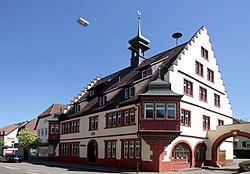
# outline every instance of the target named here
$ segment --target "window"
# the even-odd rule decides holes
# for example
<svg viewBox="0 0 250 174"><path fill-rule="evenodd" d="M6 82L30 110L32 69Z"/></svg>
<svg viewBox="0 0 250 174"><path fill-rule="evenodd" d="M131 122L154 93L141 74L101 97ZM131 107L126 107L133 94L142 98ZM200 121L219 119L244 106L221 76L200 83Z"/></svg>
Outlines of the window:
<svg viewBox="0 0 250 174"><path fill-rule="evenodd" d="M61 156L66 156L79 157L80 147L80 146L79 142L75 142L77 143L62 143L60 144L61 148Z"/></svg>
<svg viewBox="0 0 250 174"><path fill-rule="evenodd" d="M127 125L129 124L129 111L124 111L124 124Z"/></svg>
<svg viewBox="0 0 250 174"><path fill-rule="evenodd" d="M55 132L55 126L53 125L51 125L51 134L54 134ZM43 135L43 130L42 133Z"/></svg>
<svg viewBox="0 0 250 174"><path fill-rule="evenodd" d="M79 131L80 120L73 120L75 121L70 121L62 123L61 126L61 131L62 129L61 133L63 134L74 133L80 132ZM58 130L56 130L54 131L58 131L59 134L59 124L58 126L54 128Z"/></svg>
<svg viewBox="0 0 250 174"><path fill-rule="evenodd" d="M109 114L108 117L108 127L111 127L112 125L112 114Z"/></svg>
<svg viewBox="0 0 250 174"><path fill-rule="evenodd" d="M170 119L175 119L176 117L176 104L174 103L168 103L167 106L167 118Z"/></svg>
<svg viewBox="0 0 250 174"><path fill-rule="evenodd" d="M55 127L55 134L59 134L59 125L56 124ZM45 136L47 134L47 130L45 130Z"/></svg>
<svg viewBox="0 0 250 174"><path fill-rule="evenodd" d="M114 141L110 141L106 142L106 157L109 158L115 158L116 156L116 142Z"/></svg>
<svg viewBox="0 0 250 174"><path fill-rule="evenodd" d="M135 109L133 108L134 109L129 109L121 111L110 113L109 112L106 116L106 128L112 128L116 127L127 126L134 125L135 123Z"/></svg>
<svg viewBox="0 0 250 174"><path fill-rule="evenodd" d="M142 70L142 78L144 78L150 75L152 75L152 70L150 66L148 69Z"/></svg>
<svg viewBox="0 0 250 174"><path fill-rule="evenodd" d="M163 119L165 118L165 103L157 103L155 104L156 114L156 118Z"/></svg>
<svg viewBox="0 0 250 174"><path fill-rule="evenodd" d="M214 71L210 70L212 69L207 68L207 80L211 82L214 82Z"/></svg>
<svg viewBox="0 0 250 174"><path fill-rule="evenodd" d="M218 126L223 125L224 125L224 121L219 119L218 120Z"/></svg>
<svg viewBox="0 0 250 174"><path fill-rule="evenodd" d="M198 74L198 75L203 77L203 64L199 63L201 62L196 61L195 66L195 73Z"/></svg>
<svg viewBox="0 0 250 174"><path fill-rule="evenodd" d="M150 118L154 118L154 104L152 103L145 103L145 110L144 114L145 118L150 119Z"/></svg>
<svg viewBox="0 0 250 174"><path fill-rule="evenodd" d="M193 96L193 83L185 79L184 80L184 94L187 95Z"/></svg>
<svg viewBox="0 0 250 174"><path fill-rule="evenodd" d="M135 158L139 158L140 156L140 141L135 141Z"/></svg>
<svg viewBox="0 0 250 174"><path fill-rule="evenodd" d="M95 117L90 117L89 120L89 130L98 130L98 116L93 116Z"/></svg>
<svg viewBox="0 0 250 174"><path fill-rule="evenodd" d="M118 112L117 117L117 125L119 126L123 123L121 122L122 120L121 112Z"/></svg>
<svg viewBox="0 0 250 174"><path fill-rule="evenodd" d="M95 95L95 91L94 90L90 90L89 93L89 97L91 97Z"/></svg>
<svg viewBox="0 0 250 174"><path fill-rule="evenodd" d="M207 90L205 88L201 87L200 86L199 94L200 100L206 102L207 102Z"/></svg>
<svg viewBox="0 0 250 174"><path fill-rule="evenodd" d="M129 158L133 158L134 156L134 141L130 141L129 144Z"/></svg>
<svg viewBox="0 0 250 174"><path fill-rule="evenodd" d="M190 125L191 119L191 112L187 110L182 109L181 112L181 125L186 126L190 126L191 124Z"/></svg>
<svg viewBox="0 0 250 174"><path fill-rule="evenodd" d="M76 113L80 112L80 106L81 105L78 104L74 105L74 109L75 113Z"/></svg>
<svg viewBox="0 0 250 174"><path fill-rule="evenodd" d="M210 117L206 116L203 116L203 130L210 130Z"/></svg>
<svg viewBox="0 0 250 174"><path fill-rule="evenodd" d="M246 141L242 141L242 147L246 147Z"/></svg>
<svg viewBox="0 0 250 174"><path fill-rule="evenodd" d="M124 141L123 144L123 157L126 158L131 158L131 159L135 158L139 158L140 156L140 141Z"/></svg>
<svg viewBox="0 0 250 174"><path fill-rule="evenodd" d="M117 118L116 113L113 113L113 126L115 127L117 124Z"/></svg>
<svg viewBox="0 0 250 174"><path fill-rule="evenodd" d="M100 96L99 99L99 106L104 106L107 102L107 98L104 94L104 96Z"/></svg>
<svg viewBox="0 0 250 174"><path fill-rule="evenodd" d="M127 99L133 96L134 96L134 87L133 86L131 87L125 88L125 99Z"/></svg>
<svg viewBox="0 0 250 174"><path fill-rule="evenodd" d="M176 119L177 109L176 103L145 103L144 106L145 106L144 111L144 118L147 119Z"/></svg>
<svg viewBox="0 0 250 174"><path fill-rule="evenodd" d="M220 107L220 96L216 94L214 94L214 106L219 107Z"/></svg>
<svg viewBox="0 0 250 174"><path fill-rule="evenodd" d="M130 124L134 124L135 122L135 111L134 110L130 110Z"/></svg>
<svg viewBox="0 0 250 174"><path fill-rule="evenodd" d="M201 47L201 57L207 60L208 60L208 52L205 48Z"/></svg>
<svg viewBox="0 0 250 174"><path fill-rule="evenodd" d="M126 141L124 142L124 146L123 150L124 154L123 153L124 158L128 158L128 141Z"/></svg>
<svg viewBox="0 0 250 174"><path fill-rule="evenodd" d="M172 158L175 159L185 159L189 157L190 155L190 151L188 147L185 143L181 143L177 144L174 148L174 149L172 153Z"/></svg>

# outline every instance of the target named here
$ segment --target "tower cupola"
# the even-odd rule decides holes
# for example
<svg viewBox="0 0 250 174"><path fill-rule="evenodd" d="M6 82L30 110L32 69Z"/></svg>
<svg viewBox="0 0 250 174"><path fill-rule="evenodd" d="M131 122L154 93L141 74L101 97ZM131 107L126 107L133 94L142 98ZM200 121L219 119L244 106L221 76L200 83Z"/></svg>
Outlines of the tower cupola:
<svg viewBox="0 0 250 174"><path fill-rule="evenodd" d="M138 31L136 36L130 40L129 41L130 47L127 49L131 50L131 67L134 68L138 67L143 60L146 59L146 52L149 48L150 49L148 45L150 42L148 39L143 36L142 37L141 30L141 14L138 10L137 12L138 16Z"/></svg>

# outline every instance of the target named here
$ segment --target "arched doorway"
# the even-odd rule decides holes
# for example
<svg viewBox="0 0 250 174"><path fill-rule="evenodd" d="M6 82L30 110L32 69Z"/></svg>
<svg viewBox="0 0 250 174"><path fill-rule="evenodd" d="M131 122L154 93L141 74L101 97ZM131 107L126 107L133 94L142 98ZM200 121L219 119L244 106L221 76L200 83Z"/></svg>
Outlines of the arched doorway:
<svg viewBox="0 0 250 174"><path fill-rule="evenodd" d="M207 147L205 143L203 141L202 143L198 143L195 148L194 153L195 164L194 165L195 167L199 167L203 166L206 159L206 153Z"/></svg>
<svg viewBox="0 0 250 174"><path fill-rule="evenodd" d="M172 163L172 167L173 169L178 168L190 168L192 165L192 151L190 147L187 143L183 142L178 142L180 143L176 144L172 150L172 157L171 161Z"/></svg>
<svg viewBox="0 0 250 174"><path fill-rule="evenodd" d="M250 138L250 133L238 130L233 130L230 132L226 132L228 133L223 134L217 138L215 140L212 145L211 152L212 159L211 160L211 165L214 166L218 167L219 166L218 161L218 149L219 147L222 143L223 142L228 138L232 137L241 136L245 137Z"/></svg>
<svg viewBox="0 0 250 174"><path fill-rule="evenodd" d="M92 163L96 163L98 161L96 161L98 157L98 146L96 141L95 140L91 140L90 142L89 140L88 147L88 162Z"/></svg>

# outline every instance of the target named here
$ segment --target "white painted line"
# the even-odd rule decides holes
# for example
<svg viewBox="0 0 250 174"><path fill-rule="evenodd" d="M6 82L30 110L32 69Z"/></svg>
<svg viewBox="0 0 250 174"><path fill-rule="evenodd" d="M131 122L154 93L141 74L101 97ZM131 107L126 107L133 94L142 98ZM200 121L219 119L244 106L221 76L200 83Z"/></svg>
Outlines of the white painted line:
<svg viewBox="0 0 250 174"><path fill-rule="evenodd" d="M20 168L13 167L2 165L0 165L2 167L9 169L16 170Z"/></svg>
<svg viewBox="0 0 250 174"><path fill-rule="evenodd" d="M27 171L28 174L39 174L37 172Z"/></svg>

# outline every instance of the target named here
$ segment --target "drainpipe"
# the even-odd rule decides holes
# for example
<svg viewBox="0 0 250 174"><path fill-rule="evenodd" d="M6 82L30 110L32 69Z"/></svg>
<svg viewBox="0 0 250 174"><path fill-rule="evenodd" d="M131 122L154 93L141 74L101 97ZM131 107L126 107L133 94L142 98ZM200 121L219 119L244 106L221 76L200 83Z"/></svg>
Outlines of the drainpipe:
<svg viewBox="0 0 250 174"><path fill-rule="evenodd" d="M138 126L137 135L140 140L140 155L139 159L141 164L142 164L142 138L139 133L140 125L140 121L139 123L140 117L140 105L136 104L138 111ZM139 167L141 172L142 168L142 165L139 165L137 161L137 166L136 164L137 168L137 174L139 171Z"/></svg>

